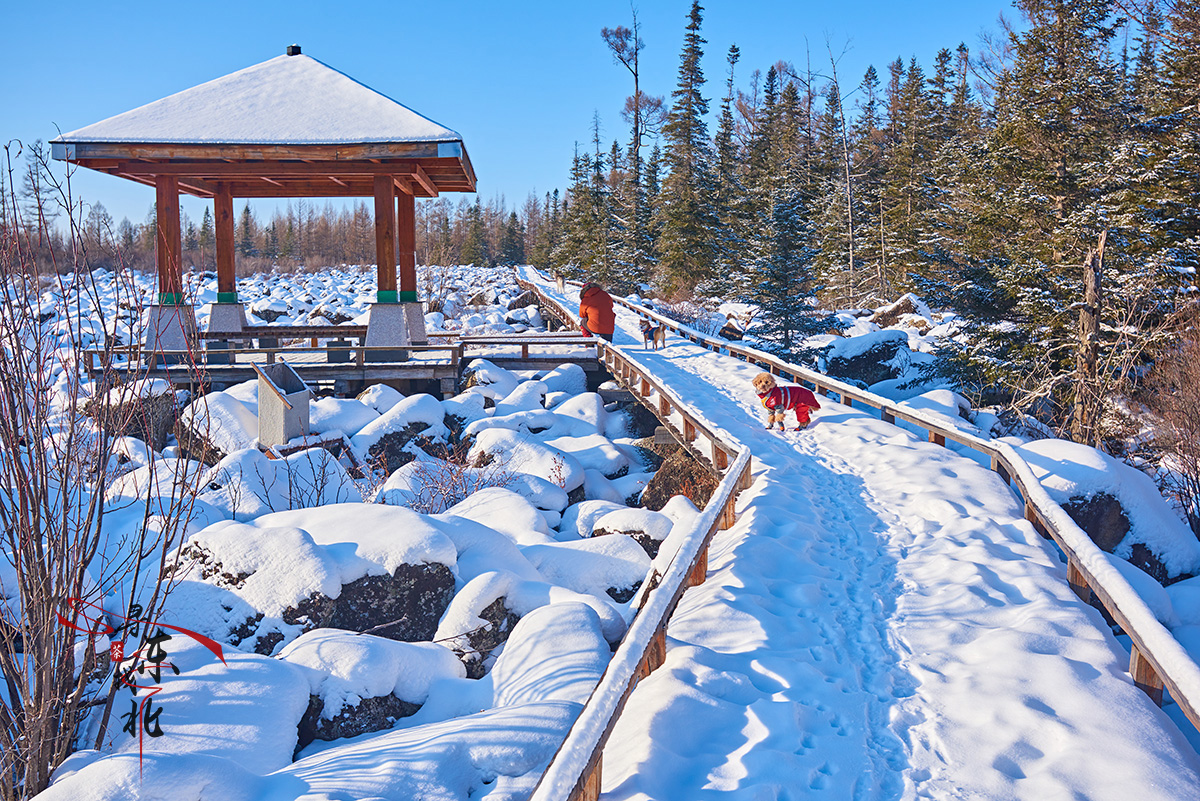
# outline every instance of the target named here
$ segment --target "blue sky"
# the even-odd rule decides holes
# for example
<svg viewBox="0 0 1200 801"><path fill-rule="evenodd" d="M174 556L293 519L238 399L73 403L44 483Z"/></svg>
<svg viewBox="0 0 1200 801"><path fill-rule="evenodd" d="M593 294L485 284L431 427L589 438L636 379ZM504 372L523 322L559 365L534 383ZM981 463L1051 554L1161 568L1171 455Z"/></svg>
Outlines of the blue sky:
<svg viewBox="0 0 1200 801"><path fill-rule="evenodd" d="M479 177L479 192L487 199L501 193L512 208L530 193L565 187L574 142L589 142L593 112L599 112L605 142L628 136L618 113L633 86L626 70L613 62L598 33L603 26L630 25L631 7L627 0L544 2L397 2L101 3L67 0L50 4L8 3L0 36L0 141L50 139L60 130L69 131L283 53L287 44L300 43L305 52L462 134ZM915 56L928 72L938 49L964 43L977 51L981 31L998 31L998 15L1017 16L1007 0L944 0L905 4L881 1L822 3L751 0L709 0L704 15L706 93L715 109L724 88L726 50L735 42L742 51L736 83L744 89L750 72L783 59L800 66L810 56L815 69L828 70L827 41L839 58L842 85L856 85L870 63L884 75L888 61ZM643 91L669 96L674 84L690 0L644 0L636 4L646 46L642 56ZM75 195L103 203L115 219L143 220L153 200L153 189L81 170L71 181ZM184 209L196 220L203 211L200 200L185 200Z"/></svg>

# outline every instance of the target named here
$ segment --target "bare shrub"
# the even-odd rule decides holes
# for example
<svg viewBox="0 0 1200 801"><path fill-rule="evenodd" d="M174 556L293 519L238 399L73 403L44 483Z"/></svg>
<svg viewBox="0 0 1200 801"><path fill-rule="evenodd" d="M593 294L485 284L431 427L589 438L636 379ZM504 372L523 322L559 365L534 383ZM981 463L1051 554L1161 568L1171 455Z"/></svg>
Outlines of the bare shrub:
<svg viewBox="0 0 1200 801"><path fill-rule="evenodd" d="M1161 480L1163 492L1183 510L1193 531L1200 537L1200 333L1193 324L1184 332L1177 347L1164 354L1157 360L1148 380L1147 405L1160 419L1157 435L1158 443L1169 452L1162 462Z"/></svg>
<svg viewBox="0 0 1200 801"><path fill-rule="evenodd" d="M725 323L716 319L710 310L693 301L682 300L672 303L668 303L661 301L655 301L653 307L656 312L709 336L716 336Z"/></svg>
<svg viewBox="0 0 1200 801"><path fill-rule="evenodd" d="M98 747L105 737L119 676L107 653L107 634L121 641L130 638L129 653L143 648L153 625L141 627L138 638L127 632L117 637L112 624L123 622L98 610L139 605L138 619L156 621L169 588L164 575L191 515L190 474L183 461L158 462L150 449L149 488L123 500L123 529L115 532L106 517L118 439L133 429L145 407L127 404L124 420L115 406L101 427L83 412L83 401L123 382L144 378L132 362L118 375L117 324L98 317L106 296L115 295L126 308L137 308L138 295L126 269L117 274L116 286L99 287L79 218L83 211L71 201L68 183L53 176L43 155L29 162L28 171L37 175L41 191L35 196L22 195L34 213L18 214L13 176L16 145L6 145L3 177L9 205L0 216L0 668L6 691L0 694L0 799L25 799L46 788L54 769L77 747ZM34 243L64 237L49 227L57 214L67 230L66 246L46 268ZM83 374L88 358L100 363L93 383Z"/></svg>

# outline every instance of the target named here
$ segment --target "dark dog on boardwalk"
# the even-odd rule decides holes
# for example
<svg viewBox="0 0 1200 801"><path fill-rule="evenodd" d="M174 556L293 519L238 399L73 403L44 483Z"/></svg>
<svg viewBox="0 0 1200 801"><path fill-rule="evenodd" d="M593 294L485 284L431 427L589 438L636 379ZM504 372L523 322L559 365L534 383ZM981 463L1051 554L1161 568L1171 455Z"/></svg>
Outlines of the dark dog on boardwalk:
<svg viewBox="0 0 1200 801"><path fill-rule="evenodd" d="M652 347L656 350L661 347L665 347L665 329L660 322L648 320L643 318L639 320L639 324L643 337L644 347Z"/></svg>

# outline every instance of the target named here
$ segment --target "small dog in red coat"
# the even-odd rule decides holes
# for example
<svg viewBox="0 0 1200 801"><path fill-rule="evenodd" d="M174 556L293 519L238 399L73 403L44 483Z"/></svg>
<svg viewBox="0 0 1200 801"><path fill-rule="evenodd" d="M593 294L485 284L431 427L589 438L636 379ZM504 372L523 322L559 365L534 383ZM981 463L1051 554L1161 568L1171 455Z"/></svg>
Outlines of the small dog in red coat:
<svg viewBox="0 0 1200 801"><path fill-rule="evenodd" d="M820 405L815 396L810 390L799 386L777 386L774 376L768 373L761 373L753 379L752 383L768 414L767 428L772 430L777 422L780 430L785 430L784 419L786 411L791 410L795 412L798 424L795 430L802 430L809 424L811 410L819 409Z"/></svg>

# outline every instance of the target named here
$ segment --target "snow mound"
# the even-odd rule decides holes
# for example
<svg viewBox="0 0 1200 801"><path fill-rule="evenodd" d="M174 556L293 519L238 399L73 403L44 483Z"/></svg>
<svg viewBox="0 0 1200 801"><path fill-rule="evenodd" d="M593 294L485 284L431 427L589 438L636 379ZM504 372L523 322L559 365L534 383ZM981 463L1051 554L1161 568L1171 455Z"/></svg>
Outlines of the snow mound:
<svg viewBox="0 0 1200 801"><path fill-rule="evenodd" d="M559 392L573 396L581 394L587 391L587 380L586 373L582 367L576 364L565 363L558 366L541 378L546 387L548 392Z"/></svg>
<svg viewBox="0 0 1200 801"><path fill-rule="evenodd" d="M484 359L474 359L463 372L471 377L472 388L497 401L506 397L512 393L521 382L515 374Z"/></svg>
<svg viewBox="0 0 1200 801"><path fill-rule="evenodd" d="M1128 559L1134 543L1142 543L1158 557L1171 575L1200 573L1200 543L1184 522L1177 517L1160 495L1152 479L1139 471L1091 447L1056 439L1044 439L1016 446L1052 498L1060 505L1075 497L1090 497L1102 492L1117 497L1130 522L1130 531L1113 551L1115 555Z"/></svg>
<svg viewBox="0 0 1200 801"><path fill-rule="evenodd" d="M504 487L489 487L473 493L461 502L446 510L445 514L465 518L487 525L521 545L539 544L553 541L550 528L539 509L522 495Z"/></svg>
<svg viewBox="0 0 1200 801"><path fill-rule="evenodd" d="M474 464L489 457L505 470L531 474L560 485L567 493L582 485L584 480L584 468L574 457L558 449L506 429L487 429L479 433L469 453L469 458Z"/></svg>
<svg viewBox="0 0 1200 801"><path fill-rule="evenodd" d="M392 694L403 700L418 704L425 703L432 682L447 678L465 678L465 668L452 651L435 643L409 643L336 629L322 628L305 633L284 647L277 657L283 662L306 668L310 694L320 697L325 702L321 715L331 720L347 705L354 706L362 699Z"/></svg>
<svg viewBox="0 0 1200 801"><path fill-rule="evenodd" d="M578 541L526 546L521 551L548 581L584 594L597 595L607 594L621 603L626 602L649 573L651 560L642 547L630 538L621 536L602 536Z"/></svg>
<svg viewBox="0 0 1200 801"><path fill-rule="evenodd" d="M624 504L605 500L586 500L568 507L564 512L559 528L561 534L568 539L575 539L591 537L597 521L608 513L628 508Z"/></svg>
<svg viewBox="0 0 1200 801"><path fill-rule="evenodd" d="M494 689L494 706L501 707L548 701L568 701L584 704L598 682L613 654L601 631L600 619L589 606L575 603L562 603L534 610L521 619L513 629L503 651L490 673Z"/></svg>
<svg viewBox="0 0 1200 801"><path fill-rule="evenodd" d="M464 586L454 597L439 623L434 639L439 642L453 639L484 626L488 622L479 614L498 599L504 599L508 608L520 618L544 606L572 602L583 603L592 609L599 617L604 638L609 643L617 642L625 631L625 621L608 597L602 594L586 594L545 582L524 580L515 574L502 571L492 571L478 576Z"/></svg>
<svg viewBox="0 0 1200 801"><path fill-rule="evenodd" d="M202 478L200 498L234 519L245 522L275 511L314 507L335 503L362 501L361 492L344 468L329 452L321 448L309 448L282 459L271 459L256 449L246 449L229 453Z"/></svg>
<svg viewBox="0 0 1200 801"><path fill-rule="evenodd" d="M379 418L380 414L375 408L357 400L330 398L318 399L310 404L310 430L317 433L340 431L352 437L367 425Z"/></svg>

